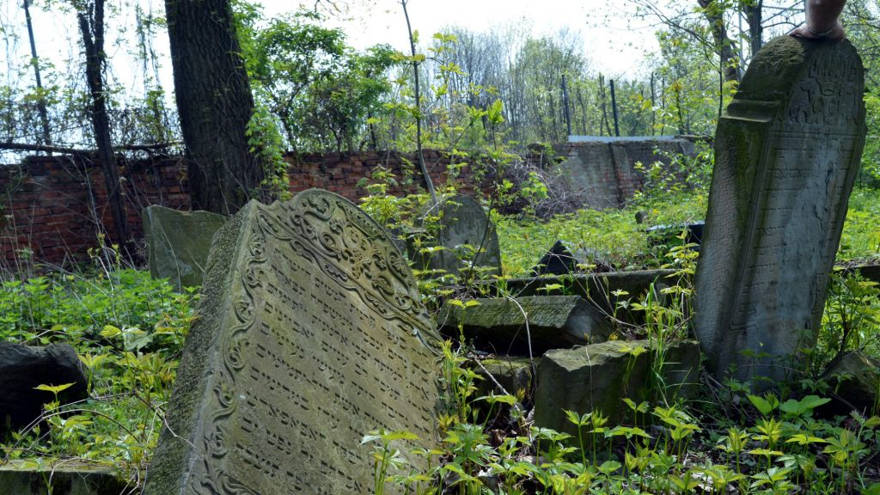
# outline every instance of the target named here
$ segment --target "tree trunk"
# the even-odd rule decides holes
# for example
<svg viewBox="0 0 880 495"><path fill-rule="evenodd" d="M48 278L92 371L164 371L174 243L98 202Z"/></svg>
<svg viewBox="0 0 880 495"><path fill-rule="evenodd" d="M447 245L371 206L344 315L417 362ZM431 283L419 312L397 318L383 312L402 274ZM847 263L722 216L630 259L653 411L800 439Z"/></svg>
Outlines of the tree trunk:
<svg viewBox="0 0 880 495"><path fill-rule="evenodd" d="M422 115L420 103L420 80L418 67L419 63L416 59L416 53L415 42L407 9L406 0L401 0L401 3L405 17L409 36L412 58L412 65L414 76L414 94L416 109L416 131L417 157L420 170L422 174L427 188L432 201L432 205L438 204L438 201L433 183L425 164L422 147L421 132Z"/></svg>
<svg viewBox="0 0 880 495"><path fill-rule="evenodd" d="M750 40L751 57L755 56L761 48L763 44L762 36L763 32L762 20L762 14L763 0L758 0L753 5L745 4L743 8L748 24Z"/></svg>
<svg viewBox="0 0 880 495"><path fill-rule="evenodd" d="M77 15L86 57L86 77L91 99L90 114L97 148L107 191L107 199L110 207L115 229L115 236L111 236L111 241L124 246L131 241L129 237L125 208L122 200L120 179L115 155L112 148L109 118L106 105L106 93L103 82L102 68L105 62L104 41L104 0L95 0L93 4L77 8Z"/></svg>
<svg viewBox="0 0 880 495"><path fill-rule="evenodd" d="M251 198L265 199L261 190L264 173L258 156L250 150L246 130L254 109L254 102L236 34L229 0L165 0L177 104L181 128L189 159L188 178L193 207L223 214L233 214Z"/></svg>
<svg viewBox="0 0 880 495"><path fill-rule="evenodd" d="M24 0L23 7L25 14L27 31L28 35L32 58L31 59L32 66L35 74L35 80L38 91L38 95L37 106L41 121L43 134L41 144L51 145L52 143L45 98L42 85L38 54L37 53L29 6L31 0Z"/></svg>
<svg viewBox="0 0 880 495"><path fill-rule="evenodd" d="M704 15L709 23L715 46L715 50L720 58L720 63L724 73L724 77L725 81L738 81L740 77L739 69L733 62L735 58L733 47L733 41L728 37L724 19L724 12L723 7L719 6L714 0L697 0L700 6Z"/></svg>

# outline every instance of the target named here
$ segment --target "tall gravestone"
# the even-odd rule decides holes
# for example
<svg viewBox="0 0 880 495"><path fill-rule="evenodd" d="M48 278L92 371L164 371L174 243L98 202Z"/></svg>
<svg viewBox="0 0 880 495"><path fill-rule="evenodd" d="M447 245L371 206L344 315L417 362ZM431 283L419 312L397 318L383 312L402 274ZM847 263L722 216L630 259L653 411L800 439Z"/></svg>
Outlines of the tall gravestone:
<svg viewBox="0 0 880 495"><path fill-rule="evenodd" d="M298 194L293 200L268 206L251 201L216 234L197 320L189 334L168 413L169 427L162 433L146 485L146 494L321 494L366 493L372 489L372 459L369 446L360 445L361 437L372 429L406 430L417 434L425 446L433 440L433 413L438 396L433 348L438 340L406 262L380 227L348 200L326 191L312 190Z"/></svg>
<svg viewBox="0 0 880 495"><path fill-rule="evenodd" d="M712 371L719 375L734 367L736 379L767 378L781 380L799 349L814 344L825 302L827 282L839 242L849 197L858 168L865 137L864 80L862 62L849 41L809 41L786 36L771 41L755 56L734 99L719 123L715 143L716 159L700 260L696 276L696 304L695 329Z"/></svg>

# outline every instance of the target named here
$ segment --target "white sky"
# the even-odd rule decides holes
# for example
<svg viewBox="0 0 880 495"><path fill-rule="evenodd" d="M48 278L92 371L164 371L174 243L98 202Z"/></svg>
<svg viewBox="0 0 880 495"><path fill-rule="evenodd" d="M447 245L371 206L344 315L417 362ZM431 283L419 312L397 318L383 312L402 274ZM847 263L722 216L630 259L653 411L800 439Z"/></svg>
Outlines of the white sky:
<svg viewBox="0 0 880 495"><path fill-rule="evenodd" d="M429 45L433 34L454 25L478 32L511 26L535 36L552 35L564 29L579 35L584 42L583 52L589 61L591 71L615 78L639 79L647 77L649 69L644 65L646 54L657 49L654 33L656 26L633 19L630 2L620 0L408 0L408 7L413 29L419 31L423 50ZM351 45L360 50L378 43L387 43L402 51L409 51L405 21L399 0L335 0L343 11L330 15L329 23L344 30ZM153 15L164 15L164 0L109 0L105 49L111 62L109 67L114 79L136 96L144 95L144 70L135 60L135 22L134 5ZM42 61L53 63L59 84L65 85L66 74L82 70L82 52L76 19L66 2L54 2L52 10L45 10L46 0L33 0L36 4L31 7L38 53ZM0 61L0 84L32 86L33 74L26 65L30 55L21 0L0 0ZM161 58L160 81L169 96L168 104L173 105L171 94L173 83L166 30L159 28L153 45ZM312 7L315 0L262 0L266 18L294 11L300 2ZM8 58L24 69L18 74L5 70ZM44 85L52 85L52 71L43 71Z"/></svg>
<svg viewBox="0 0 880 495"><path fill-rule="evenodd" d="M419 31L423 45L430 43L430 36L446 27L456 25L476 32L512 26L526 30L535 36L552 35L564 28L580 35L584 42L584 52L593 70L614 77L642 77L648 72L642 68L646 53L656 50L657 45L653 33L655 28L644 21L633 20L624 0L409 0L408 6L413 29ZM330 24L344 29L351 45L359 50L378 43L387 43L402 51L408 51L408 40L405 21L399 0L337 0L343 11L328 18ZM76 60L80 52L78 31L74 15L42 10L42 0L36 0L36 5L31 7L38 53L60 67L64 60ZM0 29L12 30L18 37L13 46L0 46L0 59L10 56L28 58L29 54L21 0L0 0ZM127 52L132 47L114 43L115 30L120 27L118 21L107 21L108 39L106 49L113 63L114 72L123 84L133 87L140 85L140 70L125 70L126 63L117 63L118 59L132 58ZM135 22L132 5L136 3L144 10L160 15L164 13L164 2L160 0L110 0L107 8L117 8L121 2L126 16L122 23L128 31L127 36L133 39ZM314 0L262 0L265 16L270 17L293 11L299 3L314 6ZM156 40L156 49L167 55L167 34L161 31ZM163 69L163 87L171 88L170 63L166 57ZM5 77L18 77L7 73Z"/></svg>
<svg viewBox="0 0 880 495"><path fill-rule="evenodd" d="M584 53L589 59L594 70L613 76L642 75L640 69L646 52L657 50L657 44L653 33L655 28L642 21L633 20L625 1L619 0L409 0L408 8L413 29L419 31L422 40L429 40L430 36L448 26L456 25L477 32L510 25L529 29L534 36L554 34L564 27L579 34L584 41ZM350 44L359 49L378 43L388 43L400 50L408 50L408 40L404 16L398 0L343 0L348 9L337 17L336 24L347 32ZM280 0L262 0L267 15L274 15L288 9L292 2Z"/></svg>

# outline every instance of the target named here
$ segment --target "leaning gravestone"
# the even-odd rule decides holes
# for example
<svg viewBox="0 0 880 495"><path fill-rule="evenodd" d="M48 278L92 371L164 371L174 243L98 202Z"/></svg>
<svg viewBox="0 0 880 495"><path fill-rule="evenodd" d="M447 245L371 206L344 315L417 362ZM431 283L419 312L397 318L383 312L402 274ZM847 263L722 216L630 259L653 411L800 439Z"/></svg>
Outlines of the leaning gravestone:
<svg viewBox="0 0 880 495"><path fill-rule="evenodd" d="M801 348L814 344L825 301L827 282L838 245L853 183L859 166L865 136L864 83L862 62L849 41L808 41L786 36L771 41L755 56L732 103L718 125L715 147L716 158L701 256L696 276L696 304L695 329L713 372L720 375L733 366L736 378L744 380L759 377L784 379L786 367Z"/></svg>
<svg viewBox="0 0 880 495"><path fill-rule="evenodd" d="M369 446L360 445L361 437L372 429L406 430L418 435L425 446L433 440L433 411L438 397L433 349L437 338L406 262L381 228L348 200L326 191L312 190L298 194L293 200L267 206L252 200L216 234L197 319L188 338L168 412L169 428L162 433L146 485L146 494L318 494L367 493L372 487L372 459ZM419 466L419 458L409 460Z"/></svg>
<svg viewBox="0 0 880 495"><path fill-rule="evenodd" d="M472 266L490 268L489 274L501 274L501 261L499 243L496 230L480 203L472 197L464 195L457 195L443 202L441 206L441 228L437 238L437 245L445 248L430 255L429 259L425 260L415 253L416 267L425 265L431 269L442 269L449 273L458 274L463 266L461 260ZM459 252L466 244L479 251L472 259L466 258L460 259Z"/></svg>
<svg viewBox="0 0 880 495"><path fill-rule="evenodd" d="M205 211L184 212L153 204L143 210L143 226L148 249L148 261L151 274L154 278L167 278L177 290L189 286L197 286L202 284L213 235L228 220L225 216Z"/></svg>

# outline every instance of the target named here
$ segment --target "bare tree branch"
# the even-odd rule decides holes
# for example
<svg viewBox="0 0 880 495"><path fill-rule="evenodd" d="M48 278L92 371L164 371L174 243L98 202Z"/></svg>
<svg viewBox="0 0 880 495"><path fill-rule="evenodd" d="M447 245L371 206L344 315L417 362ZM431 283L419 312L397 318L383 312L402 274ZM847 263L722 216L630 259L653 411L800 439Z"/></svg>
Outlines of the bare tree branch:
<svg viewBox="0 0 880 495"><path fill-rule="evenodd" d="M27 151L57 153L77 155L88 154L96 154L98 150L45 145L9 142L0 142L0 149L22 151ZM153 151L166 149L175 146L182 145L182 142L170 142L168 143L161 143L137 145L114 146L113 149L119 151Z"/></svg>

